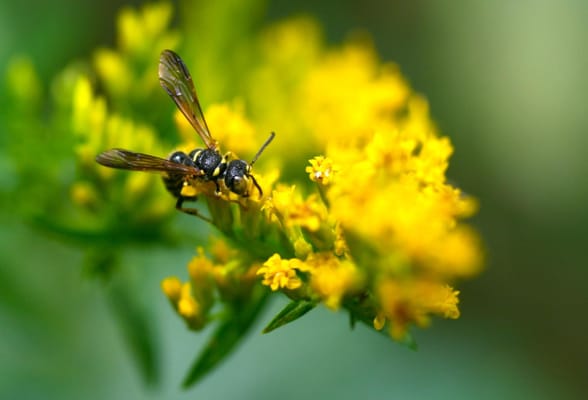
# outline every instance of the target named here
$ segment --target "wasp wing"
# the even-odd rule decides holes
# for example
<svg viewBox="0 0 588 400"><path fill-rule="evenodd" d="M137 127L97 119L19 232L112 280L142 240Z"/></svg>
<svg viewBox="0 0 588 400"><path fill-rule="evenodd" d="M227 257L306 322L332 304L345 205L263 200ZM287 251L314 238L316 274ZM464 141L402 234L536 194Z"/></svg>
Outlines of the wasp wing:
<svg viewBox="0 0 588 400"><path fill-rule="evenodd" d="M217 149L217 142L212 138L202 112L193 83L192 78L186 66L180 57L174 52L170 50L165 50L160 54L159 69L159 77L160 83L174 102L202 139L208 148Z"/></svg>
<svg viewBox="0 0 588 400"><path fill-rule="evenodd" d="M115 148L100 153L96 158L96 162L107 167L119 169L166 173L198 176L203 175L203 171L193 166L177 163L170 160L142 153L137 153L122 149Z"/></svg>

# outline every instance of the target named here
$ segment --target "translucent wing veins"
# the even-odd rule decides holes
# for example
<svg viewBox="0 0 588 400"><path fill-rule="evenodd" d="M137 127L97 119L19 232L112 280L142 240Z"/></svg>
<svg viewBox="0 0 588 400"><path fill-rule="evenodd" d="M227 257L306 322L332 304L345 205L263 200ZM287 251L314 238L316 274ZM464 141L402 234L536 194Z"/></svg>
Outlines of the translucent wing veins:
<svg viewBox="0 0 588 400"><path fill-rule="evenodd" d="M180 57L174 52L170 50L165 50L161 53L159 65L159 79L162 86L175 103L178 108L190 123L202 139L208 148L217 149L218 145L211 135L201 109L191 76L186 66Z"/></svg>
<svg viewBox="0 0 588 400"><path fill-rule="evenodd" d="M100 164L111 168L165 173L199 176L203 174L203 171L193 166L177 163L170 160L146 154L133 152L116 148L102 152L96 157L96 161Z"/></svg>

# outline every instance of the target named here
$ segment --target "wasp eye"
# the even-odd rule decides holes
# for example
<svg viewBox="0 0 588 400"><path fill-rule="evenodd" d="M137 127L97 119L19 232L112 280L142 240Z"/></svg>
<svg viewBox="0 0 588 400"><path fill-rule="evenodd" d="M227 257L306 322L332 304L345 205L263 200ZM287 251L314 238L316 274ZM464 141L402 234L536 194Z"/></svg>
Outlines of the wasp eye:
<svg viewBox="0 0 588 400"><path fill-rule="evenodd" d="M247 197L248 195L248 178L244 177L237 176L232 180L230 189L235 193L242 196Z"/></svg>

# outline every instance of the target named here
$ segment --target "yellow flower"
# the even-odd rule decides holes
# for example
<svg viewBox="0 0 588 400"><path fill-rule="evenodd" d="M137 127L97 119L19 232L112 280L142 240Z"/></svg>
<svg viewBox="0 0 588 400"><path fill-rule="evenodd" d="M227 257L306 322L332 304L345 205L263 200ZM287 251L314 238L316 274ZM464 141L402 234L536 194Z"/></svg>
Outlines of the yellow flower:
<svg viewBox="0 0 588 400"><path fill-rule="evenodd" d="M302 259L306 259L308 255L312 252L312 245L301 235L296 239L293 241L294 252L297 258Z"/></svg>
<svg viewBox="0 0 588 400"><path fill-rule="evenodd" d="M33 108L37 106L42 94L42 84L33 64L29 58L22 56L18 56L10 60L7 67L6 78L7 90L13 97L15 102L23 105L29 108Z"/></svg>
<svg viewBox="0 0 588 400"><path fill-rule="evenodd" d="M193 330L200 330L205 326L206 316L201 303L192 294L192 287L190 283L184 283L181 288L181 294L176 306L178 314L182 317L189 328Z"/></svg>
<svg viewBox="0 0 588 400"><path fill-rule="evenodd" d="M409 132L381 131L376 133L361 147L336 145L329 156L347 167L341 171L341 178L328 187L327 193L331 212L341 223L344 230L357 234L377 249L383 256L393 249L415 264L443 273L446 264L454 271L460 271L460 275L468 275L478 270L480 262L475 236L471 230L464 230L457 221L470 206L465 205L471 200L464 197L459 190L446 184L444 173L451 150L447 139L432 136L424 141L416 135L411 139ZM456 250L448 252L443 249L446 243ZM361 219L370 223L357 223L359 210L361 210Z"/></svg>
<svg viewBox="0 0 588 400"><path fill-rule="evenodd" d="M96 155L110 148L126 148L137 152L157 155L165 153L157 141L154 129L148 125L136 122L108 110L104 98L95 94L88 78L83 75L79 75L72 86L71 101L71 128L77 139L74 149L79 164L88 175L84 184L74 183L71 190L74 201L95 213L106 205L119 204L120 209L135 210L130 216L130 220L143 221L162 221L174 211L169 206L165 207L161 199L165 191L158 175L153 174L118 172L114 169L102 167L95 162ZM115 192L117 185L122 194L110 199L110 194ZM104 190L106 184L109 188L108 192Z"/></svg>
<svg viewBox="0 0 588 400"><path fill-rule="evenodd" d="M75 134L83 138L83 142L77 146L76 151L78 157L83 164L89 165L93 165L95 156L100 147L106 121L107 117L106 103L103 98L94 96L89 79L85 77L81 77L76 80L73 90L72 97L72 128Z"/></svg>
<svg viewBox="0 0 588 400"><path fill-rule="evenodd" d="M212 165L215 176L182 176L180 195L191 200L198 196L198 210L204 208L198 228L213 227L216 236L208 245L199 247L187 266L187 278L167 277L160 283L163 292L190 330L199 330L217 321L220 325L193 371L198 377L200 361L210 369L248 329L268 296L278 291L292 300L271 325L280 326L300 317L319 304L348 313L352 322L359 321L376 330L386 330L393 339L409 342L411 326L428 327L433 317L454 319L460 317L458 281L480 272L483 261L480 238L463 220L477 212L477 203L445 177L454 148L449 138L441 134L432 119L426 99L412 90L396 65L381 61L369 39L353 40L332 48L324 42L318 23L309 18L297 18L273 25L256 37L225 43L215 30L205 51L212 51L219 42L219 54L186 54L186 61L195 60L194 72L212 71L205 60L224 60L227 51L236 56L228 58L226 72L239 71L238 76L226 78L230 85L219 84L226 74L208 78L217 83L203 93L217 93L214 103L201 105L224 164ZM99 49L92 59L98 86L82 71L60 87L67 95L62 102L70 125L80 177L71 184L69 193L75 205L107 234L123 232L138 241L153 232L154 239L174 237L162 228L175 209L158 175L101 168L95 162L96 154L114 147L165 158L173 146L186 153L207 147L181 112L173 109L157 80L157 58L163 49L176 47L181 36L167 28L172 20L171 2L152 3L137 11L126 7L118 18L119 44L115 50ZM246 161L241 172L249 193L232 193L228 163L236 159ZM27 86L16 97L40 97L38 80L25 62L22 83ZM277 134L253 168L249 164L270 132ZM180 141L167 125L174 120ZM194 82L197 89L207 82Z"/></svg>
<svg viewBox="0 0 588 400"><path fill-rule="evenodd" d="M213 269L213 265L211 261L205 256L203 247L199 246L197 250L198 255L191 260L188 265L188 269L190 276L194 281L198 281L207 275Z"/></svg>
<svg viewBox="0 0 588 400"><path fill-rule="evenodd" d="M220 151L221 164L210 165L215 175L182 175L176 189L191 201L198 195L199 229L213 227L216 236L208 245L199 247L187 266L187 278L167 277L160 286L177 314L191 330L201 330L211 323L219 323L200 359L193 364L187 385L221 360L253 324L266 299L278 292L292 300L270 323L266 332L299 318L318 305L349 314L351 322L361 322L375 330L385 330L392 338L409 344L411 327L427 327L434 317L459 319L459 291L453 286L462 279L472 277L481 270L483 259L479 235L464 220L477 212L477 202L449 181L446 175L454 148L449 138L442 135L432 119L427 100L411 88L396 65L381 61L369 39L352 40L335 47L325 44L318 23L309 18L298 18L271 26L256 37L234 34L248 24L237 24L234 31L213 30L197 54L181 54L198 79L194 86L215 102L202 105L212 138L209 151ZM102 237L129 235L131 240L172 238L165 223L176 210L158 175L101 168L95 162L96 154L114 147L165 158L174 145L186 153L207 147L181 112L175 109L158 83L157 60L162 49L177 48L181 36L168 28L173 16L171 2L152 3L139 10L125 8L118 18L118 48L97 50L93 57L94 73L65 74L56 90L65 121L69 121L79 173L68 189L81 221L90 221ZM15 97L33 101L41 87L33 70L23 63L22 91L12 87ZM237 186L230 179L239 165L241 195L230 190ZM269 132L277 134L257 162L257 156ZM200 19L219 14L212 2ZM174 120L180 141L168 125ZM143 167L122 164L132 170Z"/></svg>
<svg viewBox="0 0 588 400"><path fill-rule="evenodd" d="M164 293L168 298L173 307L184 320L190 329L199 330L204 326L205 318L203 307L192 294L193 288L189 282L183 283L176 277L168 277L162 281L161 286Z"/></svg>
<svg viewBox="0 0 588 400"><path fill-rule="evenodd" d="M252 119L256 124L259 134L275 130L278 136L273 145L273 152L280 155L281 161L298 160L316 146L316 138L311 136L306 124L307 113L304 109L305 97L301 91L303 82L307 79L308 74L318 61L323 50L320 28L312 18L298 17L271 26L258 38L259 60L255 63L256 67L245 82L247 99Z"/></svg>
<svg viewBox="0 0 588 400"><path fill-rule="evenodd" d="M477 234L462 221L476 211L477 203L447 182L446 172L454 149L448 137L441 136L430 116L428 102L411 89L395 65L380 62L370 41L352 41L333 49L325 48L317 25L308 19L297 19L272 28L259 40L260 62L245 75L245 101L234 100L208 105L205 112L211 132L223 150L245 157L256 153L262 132L279 131L266 159L274 164L270 174L254 174L264 194L243 197L231 192L221 179L218 193L215 183L198 178L186 183L181 195L204 197L213 223L226 238L211 247L209 259L201 247L188 267L190 278L190 296L184 299L183 317L195 310L205 316L214 304L214 291L226 302L239 299L252 288L251 271L262 277L261 284L274 291L282 291L294 301L320 302L332 310L346 308L353 317L379 330L387 326L393 339L405 340L411 325L426 327L434 315L449 318L459 317L458 292L450 286L456 279L471 276L481 270L482 258ZM180 148L186 152L204 146L180 112L176 111L175 120L183 140ZM310 151L316 153L304 170L315 186L304 180L298 159L307 159ZM123 133L137 128L118 126ZM129 26L138 20L127 16ZM278 180L284 174L287 184ZM199 326L192 317L191 326Z"/></svg>
<svg viewBox="0 0 588 400"><path fill-rule="evenodd" d="M336 176L339 171L339 167L336 165L334 165L332 160L323 156L318 156L308 161L311 165L306 167L305 171L309 174L309 178L313 181L323 185L327 185L331 183Z"/></svg>
<svg viewBox="0 0 588 400"><path fill-rule="evenodd" d="M374 329L378 330L379 331L383 329L385 325L386 321L386 319L383 313L380 312L379 314L378 312L374 318L373 323Z"/></svg>
<svg viewBox="0 0 588 400"><path fill-rule="evenodd" d="M228 263L237 256L237 252L227 241L220 238L214 238L211 244L210 248L210 252L213 258L223 265Z"/></svg>
<svg viewBox="0 0 588 400"><path fill-rule="evenodd" d="M210 131L218 143L222 144L222 150L226 151L230 151L238 155L254 154L259 147L254 127L245 115L244 106L242 102L236 101L232 103L213 103L203 111ZM189 152L193 149L198 148L204 148L205 145L195 132L193 128L188 121L178 109L174 115L174 120L183 141L182 150Z"/></svg>
<svg viewBox="0 0 588 400"><path fill-rule="evenodd" d="M263 279L262 284L269 286L273 292L274 291L284 288L291 290L297 289L302 285L302 281L297 275L296 271L301 269L302 265L298 259L293 259L289 260L283 259L277 254L275 254L265 262L262 267L257 270L257 275L263 275Z"/></svg>
<svg viewBox="0 0 588 400"><path fill-rule="evenodd" d="M170 48L175 41L174 35L165 31L172 16L172 8L170 3L164 2L147 4L140 11L136 11L130 8L126 8L121 11L118 21L118 29L120 33L119 40L121 49L125 52L139 53L151 50L160 51L160 49Z"/></svg>
<svg viewBox="0 0 588 400"><path fill-rule="evenodd" d="M304 107L306 115L313 116L308 122L321 143L327 144L335 142L357 142L371 135L376 128L383 124L390 124L389 116L403 107L410 90L394 64L379 64L372 45L365 40L348 43L341 48L327 52L315 68L310 71L303 84L302 96L305 100L299 105Z"/></svg>
<svg viewBox="0 0 588 400"><path fill-rule="evenodd" d="M98 196L93 185L88 182L84 182L80 181L75 183L71 188L70 194L74 202L82 206L87 207L91 207L95 206Z"/></svg>
<svg viewBox="0 0 588 400"><path fill-rule="evenodd" d="M354 264L350 261L345 259L341 260L332 253L315 253L310 255L305 262L310 272L310 285L314 291L324 302L326 306L334 310L338 309L344 296L348 293L351 293L361 287L362 281L362 277Z"/></svg>
<svg viewBox="0 0 588 400"><path fill-rule="evenodd" d="M226 103L218 104L212 104L206 111L206 118L208 125L216 140L222 143L223 148L241 156L248 154L253 155L257 150L261 143L257 143L254 127L245 115L244 105L240 102L236 102L230 105Z"/></svg>
<svg viewBox="0 0 588 400"><path fill-rule="evenodd" d="M458 296L460 292L451 288L446 284L438 293L431 305L431 308L435 313L443 315L446 318L455 319L459 318L460 314L458 307L459 300Z"/></svg>
<svg viewBox="0 0 588 400"><path fill-rule="evenodd" d="M310 231L316 231L321 227L321 223L327 218L327 213L325 207L316 195L310 195L305 201L297 190L295 186L285 187L287 186L280 186L272 192L272 196L266 201L264 208L272 215L276 216L285 227L291 227L296 226L308 229Z"/></svg>
<svg viewBox="0 0 588 400"><path fill-rule="evenodd" d="M112 50L106 49L100 49L95 53L94 60L96 66L97 72L107 84L110 92L116 95L123 95L129 91L133 82L131 68L125 61L120 54Z"/></svg>
<svg viewBox="0 0 588 400"><path fill-rule="evenodd" d="M182 285L180 279L176 277L168 277L161 282L162 289L165 294L174 305L178 302L181 296L182 290Z"/></svg>
<svg viewBox="0 0 588 400"><path fill-rule="evenodd" d="M344 233L340 223L336 223L334 231L334 237L335 237L333 245L333 250L335 255L340 257L345 256L349 259L349 249L346 241L344 237Z"/></svg>
<svg viewBox="0 0 588 400"><path fill-rule="evenodd" d="M187 320L192 320L200 313L200 309L199 305L195 299L191 296L190 291L190 284L185 284L182 291L182 295L178 302L178 313Z"/></svg>
<svg viewBox="0 0 588 400"><path fill-rule="evenodd" d="M420 326L425 326L429 324L429 314L435 314L454 319L459 317L459 311L457 307L459 291L454 290L445 284L425 280L407 281L385 278L378 283L378 295L383 315L392 322L390 334L396 339L401 340L406 335L408 323L415 323Z"/></svg>

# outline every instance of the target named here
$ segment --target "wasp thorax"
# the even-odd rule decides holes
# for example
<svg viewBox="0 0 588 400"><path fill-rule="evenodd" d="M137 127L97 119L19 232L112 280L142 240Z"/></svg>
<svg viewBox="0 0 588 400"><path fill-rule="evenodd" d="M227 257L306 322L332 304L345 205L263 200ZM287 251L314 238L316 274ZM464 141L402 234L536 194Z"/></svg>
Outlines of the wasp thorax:
<svg viewBox="0 0 588 400"><path fill-rule="evenodd" d="M194 155L194 162L197 167L203 171L208 179L211 179L215 177L220 175L222 171L216 169L221 165L222 158L218 151L208 148L207 149L201 150L196 151Z"/></svg>

